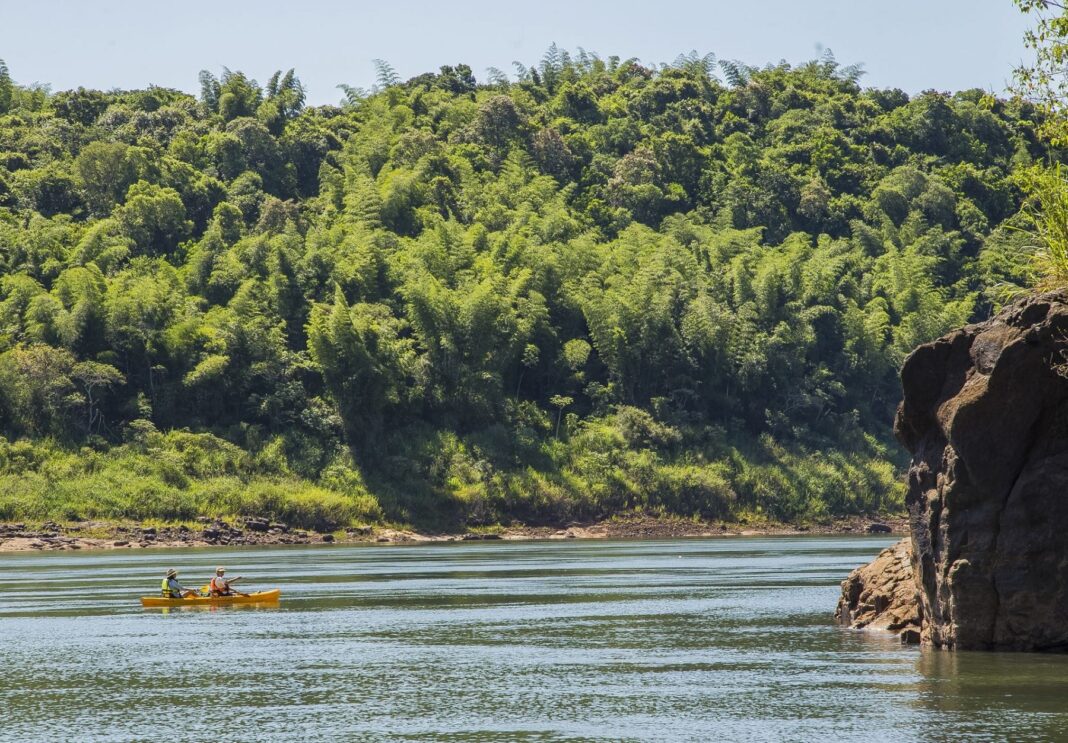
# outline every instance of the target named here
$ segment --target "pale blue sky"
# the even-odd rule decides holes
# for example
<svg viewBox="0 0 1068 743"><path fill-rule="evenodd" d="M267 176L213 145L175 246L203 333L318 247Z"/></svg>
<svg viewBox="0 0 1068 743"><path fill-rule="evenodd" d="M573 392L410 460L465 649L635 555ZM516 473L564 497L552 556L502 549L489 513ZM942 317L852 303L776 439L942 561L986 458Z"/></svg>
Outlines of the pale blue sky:
<svg viewBox="0 0 1068 743"><path fill-rule="evenodd" d="M384 58L405 78L461 61L470 64L481 81L488 65L512 72L511 62L536 63L551 42L572 50L580 46L605 56L637 57L647 63L666 61L692 49L758 65L785 59L793 63L816 57L820 46L832 49L841 63L863 62L867 73L862 84L916 92L930 88L945 90L979 87L1001 92L1025 53L1021 39L1027 25L1010 0L757 0L593 1L563 0L415 2L388 0L373 3L326 0L179 0L165 4L148 0L83 0L79 2L0 0L0 57L6 60L16 81L50 83L55 90L82 86L98 88L138 88L154 84L196 92L198 70L240 69L263 83L274 69L294 67L308 89L310 104L338 102L338 82L367 87L375 80L371 59Z"/></svg>

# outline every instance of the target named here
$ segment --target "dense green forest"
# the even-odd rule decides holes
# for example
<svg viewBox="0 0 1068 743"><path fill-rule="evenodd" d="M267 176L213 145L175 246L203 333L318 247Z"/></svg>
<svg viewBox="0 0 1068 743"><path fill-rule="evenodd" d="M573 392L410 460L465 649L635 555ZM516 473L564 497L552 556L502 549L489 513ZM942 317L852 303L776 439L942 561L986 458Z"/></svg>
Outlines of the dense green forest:
<svg viewBox="0 0 1068 743"><path fill-rule="evenodd" d="M340 106L305 107L302 84L290 70L261 85L240 72L202 73L200 97L169 89L56 92L19 84L0 66L0 519L86 518L183 520L202 514L261 514L319 528L382 520L448 527L599 518L630 510L714 519L816 520L842 514L883 512L900 506L903 455L889 433L899 394L897 368L911 348L979 316L1028 280L1029 222L1021 188L1031 165L1048 159L1037 108L977 91L907 95L898 90L862 89L858 67L841 67L831 55L804 65L755 68L691 54L661 67L552 48L540 63L478 81L464 64L403 81L383 62L375 91L344 88Z"/></svg>

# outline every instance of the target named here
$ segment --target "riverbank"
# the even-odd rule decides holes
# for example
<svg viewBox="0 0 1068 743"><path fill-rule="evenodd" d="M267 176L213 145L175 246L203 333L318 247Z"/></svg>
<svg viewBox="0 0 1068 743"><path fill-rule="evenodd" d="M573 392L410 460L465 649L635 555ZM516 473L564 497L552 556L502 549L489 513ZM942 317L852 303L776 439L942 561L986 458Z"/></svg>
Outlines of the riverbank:
<svg viewBox="0 0 1068 743"><path fill-rule="evenodd" d="M548 526L507 526L482 528L464 532L426 532L398 527L366 526L327 532L291 528L285 524L261 519L200 520L189 524L155 525L90 521L63 523L51 521L40 524L0 523L0 552L127 549L337 543L405 543L501 540L600 539L651 539L816 534L908 534L908 525L904 516L881 519L854 517L817 524L706 522L687 519L632 515L591 523Z"/></svg>

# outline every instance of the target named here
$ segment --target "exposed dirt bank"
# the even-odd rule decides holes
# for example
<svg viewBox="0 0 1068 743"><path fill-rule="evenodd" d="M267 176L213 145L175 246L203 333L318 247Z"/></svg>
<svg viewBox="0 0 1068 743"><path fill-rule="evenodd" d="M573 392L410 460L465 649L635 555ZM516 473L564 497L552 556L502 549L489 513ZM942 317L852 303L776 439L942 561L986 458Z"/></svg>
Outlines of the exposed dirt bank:
<svg viewBox="0 0 1068 743"><path fill-rule="evenodd" d="M646 539L816 534L907 534L907 522L904 516L884 519L849 518L823 524L794 525L770 523L750 524L710 522L643 516L629 516L593 523L546 526L511 526L480 529L463 533L414 531L409 529L372 526L354 528L327 533L291 528L284 524L260 519L202 520L194 525L150 526L128 523L89 522L29 524L0 524L0 552L97 549L143 549L147 548L332 543L408 543L495 540L582 539Z"/></svg>

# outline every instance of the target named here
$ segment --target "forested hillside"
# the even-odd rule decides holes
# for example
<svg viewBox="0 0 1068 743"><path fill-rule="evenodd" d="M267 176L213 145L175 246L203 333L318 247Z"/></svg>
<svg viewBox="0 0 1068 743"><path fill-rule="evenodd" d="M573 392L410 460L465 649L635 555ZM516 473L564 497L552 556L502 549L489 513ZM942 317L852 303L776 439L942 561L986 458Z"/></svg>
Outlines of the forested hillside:
<svg viewBox="0 0 1068 743"><path fill-rule="evenodd" d="M444 526L593 519L632 509L709 518L811 519L897 508L903 455L889 436L901 360L915 345L980 316L1026 277L1028 236L1019 175L1046 158L1033 107L971 91L949 95L860 88L858 69L841 67L829 56L803 66L756 68L689 55L661 68L553 49L540 64L477 82L464 64L402 82L384 62L374 93L346 88L343 106L308 108L293 72L276 74L263 87L239 72L202 73L200 98L171 90L57 92L16 85L2 67L0 87L0 519L92 518L188 520L200 514L263 514L321 528L383 519Z"/></svg>

